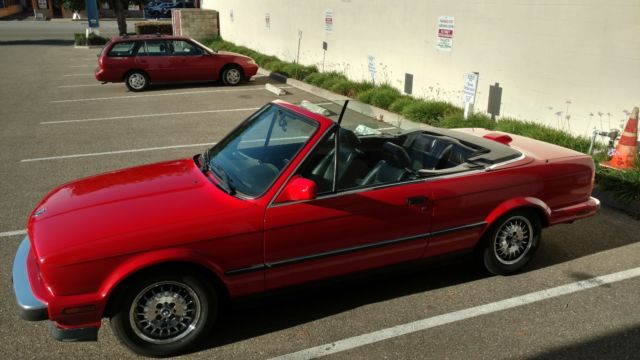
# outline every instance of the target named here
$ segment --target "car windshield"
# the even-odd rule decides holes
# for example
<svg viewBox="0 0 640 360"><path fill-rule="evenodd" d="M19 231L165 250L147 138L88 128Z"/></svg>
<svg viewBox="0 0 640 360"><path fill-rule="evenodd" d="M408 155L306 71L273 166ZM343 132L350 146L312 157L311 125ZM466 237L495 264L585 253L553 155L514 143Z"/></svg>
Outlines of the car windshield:
<svg viewBox="0 0 640 360"><path fill-rule="evenodd" d="M292 112L271 103L245 121L220 142L204 154L207 167L217 179L221 187L230 193L237 192L246 196L255 197L261 196L270 186L306 143L318 128L317 122Z"/></svg>
<svg viewBox="0 0 640 360"><path fill-rule="evenodd" d="M209 52L213 54L217 52L216 51L201 43L194 39L192 39L190 40L197 44L204 49L205 49Z"/></svg>

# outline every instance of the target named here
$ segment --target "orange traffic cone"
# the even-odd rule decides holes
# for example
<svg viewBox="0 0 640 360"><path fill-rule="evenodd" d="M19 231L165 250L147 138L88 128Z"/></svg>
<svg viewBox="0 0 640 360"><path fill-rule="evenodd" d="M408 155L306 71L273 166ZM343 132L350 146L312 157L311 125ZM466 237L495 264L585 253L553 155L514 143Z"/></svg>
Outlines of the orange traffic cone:
<svg viewBox="0 0 640 360"><path fill-rule="evenodd" d="M635 166L637 155L638 123L638 115L639 111L638 107L634 107L632 112L616 148L613 156L607 163L601 163L601 166L614 169L623 170L629 169Z"/></svg>

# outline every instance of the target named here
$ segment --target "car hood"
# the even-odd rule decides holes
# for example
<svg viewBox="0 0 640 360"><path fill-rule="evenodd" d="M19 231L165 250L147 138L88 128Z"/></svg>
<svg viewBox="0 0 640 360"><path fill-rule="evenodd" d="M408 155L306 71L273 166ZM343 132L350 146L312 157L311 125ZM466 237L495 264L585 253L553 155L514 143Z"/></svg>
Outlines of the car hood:
<svg viewBox="0 0 640 360"><path fill-rule="evenodd" d="M122 255L128 253L179 245L185 243L200 241L244 231L254 231L248 223L222 224L211 226L220 218L226 218L255 205L229 195L218 188L201 172L192 159L185 159L120 170L71 182L61 186L49 193L36 208L30 217L28 231L37 257L41 264L60 265Z"/></svg>
<svg viewBox="0 0 640 360"><path fill-rule="evenodd" d="M222 55L229 56L238 57L250 60L252 60L252 58L248 56L241 54L227 51L223 51L221 50L217 52L218 55Z"/></svg>

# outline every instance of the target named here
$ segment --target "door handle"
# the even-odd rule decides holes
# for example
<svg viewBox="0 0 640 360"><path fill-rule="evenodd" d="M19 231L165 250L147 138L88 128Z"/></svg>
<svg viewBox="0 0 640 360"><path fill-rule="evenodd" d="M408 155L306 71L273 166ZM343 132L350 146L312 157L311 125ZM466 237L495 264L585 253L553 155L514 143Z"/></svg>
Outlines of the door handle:
<svg viewBox="0 0 640 360"><path fill-rule="evenodd" d="M411 197L407 198L406 203L411 206L420 205L425 204L428 198L425 196L414 196L416 197Z"/></svg>

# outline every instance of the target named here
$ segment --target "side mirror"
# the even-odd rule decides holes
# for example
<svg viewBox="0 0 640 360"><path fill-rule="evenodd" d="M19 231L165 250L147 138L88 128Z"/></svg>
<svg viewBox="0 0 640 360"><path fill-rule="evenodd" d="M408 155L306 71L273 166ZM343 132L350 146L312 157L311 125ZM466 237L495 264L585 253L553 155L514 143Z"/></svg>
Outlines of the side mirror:
<svg viewBox="0 0 640 360"><path fill-rule="evenodd" d="M315 182L311 180L304 178L300 176L295 176L285 187L283 191L278 198L277 203L282 203L294 201L312 200L316 198L317 186Z"/></svg>

